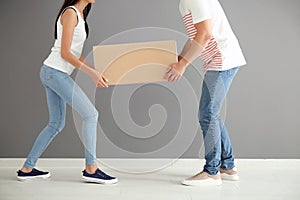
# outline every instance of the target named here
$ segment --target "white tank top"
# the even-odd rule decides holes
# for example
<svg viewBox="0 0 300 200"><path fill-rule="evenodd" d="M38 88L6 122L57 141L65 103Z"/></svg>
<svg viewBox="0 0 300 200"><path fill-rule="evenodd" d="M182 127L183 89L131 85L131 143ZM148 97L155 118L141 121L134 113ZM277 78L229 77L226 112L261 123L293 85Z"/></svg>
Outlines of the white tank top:
<svg viewBox="0 0 300 200"><path fill-rule="evenodd" d="M56 39L53 47L52 47L50 55L48 56L44 62L44 64L48 66L66 73L69 75L74 71L75 67L61 57L61 47L62 31L63 27L60 20L61 16L60 16L57 22L57 39ZM75 6L70 6L66 8L66 9L70 7L72 8L76 11L78 18L78 23L75 28L74 31L71 47L71 52L78 58L80 58L82 51L84 43L86 39L85 22L80 13Z"/></svg>

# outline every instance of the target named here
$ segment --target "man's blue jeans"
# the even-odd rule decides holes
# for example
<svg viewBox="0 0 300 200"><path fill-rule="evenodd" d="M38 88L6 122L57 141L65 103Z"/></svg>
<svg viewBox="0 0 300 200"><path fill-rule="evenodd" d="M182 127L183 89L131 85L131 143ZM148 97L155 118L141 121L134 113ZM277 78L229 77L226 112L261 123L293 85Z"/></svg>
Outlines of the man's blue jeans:
<svg viewBox="0 0 300 200"><path fill-rule="evenodd" d="M214 175L218 172L220 167L224 169L232 169L234 166L234 156L232 151L232 147L228 133L225 125L221 118L220 114L224 100L232 82L239 68L238 67L223 71L207 71L204 78L202 89L202 93L200 101L199 110L199 120L201 127L203 135L205 148L205 157L206 163L204 167L204 171L210 174Z"/></svg>
<svg viewBox="0 0 300 200"><path fill-rule="evenodd" d="M34 167L38 159L55 136L64 128L66 112L66 104L70 105L74 109L79 113L82 118L82 138L85 150L86 165L95 164L96 162L96 146L98 114L97 110L83 91L73 80L68 74L50 67L43 65L40 71L40 79L46 91L47 101L49 113L49 121L46 127L41 131L34 144L24 164L25 167L32 168Z"/></svg>

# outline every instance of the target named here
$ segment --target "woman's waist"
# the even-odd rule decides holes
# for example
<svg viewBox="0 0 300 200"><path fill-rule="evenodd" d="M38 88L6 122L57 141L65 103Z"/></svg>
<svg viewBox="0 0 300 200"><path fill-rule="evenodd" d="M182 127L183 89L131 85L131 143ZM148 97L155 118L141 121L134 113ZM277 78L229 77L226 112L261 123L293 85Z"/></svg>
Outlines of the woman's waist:
<svg viewBox="0 0 300 200"><path fill-rule="evenodd" d="M42 71L40 72L44 74L55 75L61 75L65 77L70 75L71 74L73 70L69 70L65 68L52 65L50 65L43 63L43 64L40 71Z"/></svg>
<svg viewBox="0 0 300 200"><path fill-rule="evenodd" d="M48 56L44 61L45 64L49 66L53 66L64 67L68 67L72 66L73 67L69 62L62 58L60 49L58 49L52 48L51 52ZM72 51L73 55L74 55L79 59L81 55L81 53Z"/></svg>
<svg viewBox="0 0 300 200"><path fill-rule="evenodd" d="M50 55L54 56L61 57L61 47L59 46L53 46L51 49L51 51L49 55L50 57ZM75 55L78 58L80 58L82 51L83 47L71 47L70 52L71 50L71 53Z"/></svg>

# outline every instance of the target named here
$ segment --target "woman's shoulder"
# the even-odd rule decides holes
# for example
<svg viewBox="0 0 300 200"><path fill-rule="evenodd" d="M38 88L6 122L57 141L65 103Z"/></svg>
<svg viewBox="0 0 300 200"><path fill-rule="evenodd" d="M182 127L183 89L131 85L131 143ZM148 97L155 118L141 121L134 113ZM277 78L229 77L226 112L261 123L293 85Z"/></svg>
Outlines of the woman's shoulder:
<svg viewBox="0 0 300 200"><path fill-rule="evenodd" d="M77 16L77 12L75 8L72 7L69 7L65 8L66 9L62 12L61 16Z"/></svg>
<svg viewBox="0 0 300 200"><path fill-rule="evenodd" d="M63 12L61 15L61 21L62 25L65 21L72 22L74 22L76 25L78 22L78 17L77 13L75 9L71 7L67 7Z"/></svg>

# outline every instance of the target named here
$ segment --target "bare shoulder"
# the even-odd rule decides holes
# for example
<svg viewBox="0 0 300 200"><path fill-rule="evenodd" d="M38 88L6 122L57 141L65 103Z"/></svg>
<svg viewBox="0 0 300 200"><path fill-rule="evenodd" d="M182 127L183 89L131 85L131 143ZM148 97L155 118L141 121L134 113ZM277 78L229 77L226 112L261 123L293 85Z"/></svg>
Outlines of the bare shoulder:
<svg viewBox="0 0 300 200"><path fill-rule="evenodd" d="M77 25L78 21L77 15L76 11L72 8L67 8L62 14L61 18L61 22L64 26L64 23L69 22L75 24L73 25Z"/></svg>

